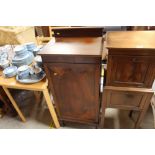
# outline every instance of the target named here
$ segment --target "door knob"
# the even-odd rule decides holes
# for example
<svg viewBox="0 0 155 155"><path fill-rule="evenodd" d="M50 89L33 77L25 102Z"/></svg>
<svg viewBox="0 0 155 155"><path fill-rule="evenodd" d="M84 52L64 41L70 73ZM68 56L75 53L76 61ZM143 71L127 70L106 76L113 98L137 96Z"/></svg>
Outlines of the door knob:
<svg viewBox="0 0 155 155"><path fill-rule="evenodd" d="M58 73L54 72L54 76L58 75Z"/></svg>

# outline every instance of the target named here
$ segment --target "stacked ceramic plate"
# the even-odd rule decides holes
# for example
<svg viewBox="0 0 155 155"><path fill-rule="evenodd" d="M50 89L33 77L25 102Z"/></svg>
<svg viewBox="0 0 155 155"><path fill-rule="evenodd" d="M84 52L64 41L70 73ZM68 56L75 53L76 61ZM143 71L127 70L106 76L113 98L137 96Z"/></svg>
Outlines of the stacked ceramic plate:
<svg viewBox="0 0 155 155"><path fill-rule="evenodd" d="M26 43L25 45L28 51L34 52L33 51L36 47L35 43L33 42L28 42L30 43Z"/></svg>
<svg viewBox="0 0 155 155"><path fill-rule="evenodd" d="M34 57L33 53L27 50L26 46L21 46L23 45L15 47L14 52L15 50L15 55L12 60L12 63L13 65L18 67L23 65L27 65L31 64L34 58Z"/></svg>
<svg viewBox="0 0 155 155"><path fill-rule="evenodd" d="M27 53L27 48L24 46L16 46L14 50L16 55L20 57L21 57Z"/></svg>
<svg viewBox="0 0 155 155"><path fill-rule="evenodd" d="M23 45L27 46L26 47L28 51L32 52L34 56L36 56L40 49L40 48L36 46L34 42L30 42Z"/></svg>

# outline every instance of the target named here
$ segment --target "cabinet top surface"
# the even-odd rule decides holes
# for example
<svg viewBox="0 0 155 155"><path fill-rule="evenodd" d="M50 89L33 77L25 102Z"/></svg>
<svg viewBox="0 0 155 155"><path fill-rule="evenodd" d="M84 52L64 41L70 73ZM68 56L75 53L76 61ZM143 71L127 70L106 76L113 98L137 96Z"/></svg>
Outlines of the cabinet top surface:
<svg viewBox="0 0 155 155"><path fill-rule="evenodd" d="M94 37L96 38L90 37L91 38L86 37L88 38L56 38L51 39L51 41L38 53L41 55L60 55L84 55L97 56L101 56L102 46L102 37Z"/></svg>
<svg viewBox="0 0 155 155"><path fill-rule="evenodd" d="M155 31L118 31L116 32L108 32L106 38L106 47L109 48L127 48L144 49L155 49Z"/></svg>

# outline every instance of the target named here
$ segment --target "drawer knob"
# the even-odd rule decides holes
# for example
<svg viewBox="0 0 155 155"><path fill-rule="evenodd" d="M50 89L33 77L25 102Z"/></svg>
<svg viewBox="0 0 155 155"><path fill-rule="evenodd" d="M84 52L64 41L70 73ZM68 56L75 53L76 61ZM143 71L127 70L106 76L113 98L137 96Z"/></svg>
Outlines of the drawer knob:
<svg viewBox="0 0 155 155"><path fill-rule="evenodd" d="M124 94L128 95L130 93L126 92Z"/></svg>
<svg viewBox="0 0 155 155"><path fill-rule="evenodd" d="M135 62L138 60L135 58L133 58L132 61Z"/></svg>
<svg viewBox="0 0 155 155"><path fill-rule="evenodd" d="M133 96L133 95L127 92L128 93L125 93L126 96L130 98L134 97Z"/></svg>

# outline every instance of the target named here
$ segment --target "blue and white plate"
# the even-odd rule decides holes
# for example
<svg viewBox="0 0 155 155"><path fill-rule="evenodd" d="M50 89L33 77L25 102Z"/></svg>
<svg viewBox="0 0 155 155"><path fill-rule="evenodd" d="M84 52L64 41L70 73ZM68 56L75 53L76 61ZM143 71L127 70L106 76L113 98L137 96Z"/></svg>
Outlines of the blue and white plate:
<svg viewBox="0 0 155 155"><path fill-rule="evenodd" d="M28 51L34 52L32 51L36 48L36 44L33 42L28 42L30 43L26 43L25 45Z"/></svg>
<svg viewBox="0 0 155 155"><path fill-rule="evenodd" d="M14 48L15 54L16 55L20 56L25 55L28 51L26 47L27 46L22 45L18 45L20 46L17 46Z"/></svg>
<svg viewBox="0 0 155 155"><path fill-rule="evenodd" d="M28 52L25 56L21 58L21 57L16 56L12 59L12 63L13 65L18 67L24 65L29 65L33 62L34 56L31 52Z"/></svg>
<svg viewBox="0 0 155 155"><path fill-rule="evenodd" d="M16 77L16 80L21 83L28 84L36 83L44 79L46 75L44 71L41 72L37 75L33 74L35 75L30 75L30 76L26 78L23 78L21 79L18 74Z"/></svg>

